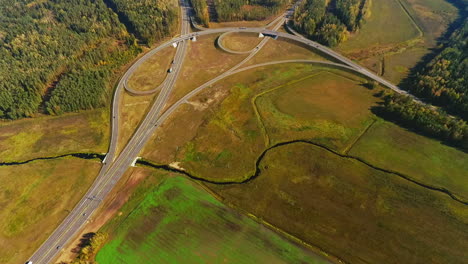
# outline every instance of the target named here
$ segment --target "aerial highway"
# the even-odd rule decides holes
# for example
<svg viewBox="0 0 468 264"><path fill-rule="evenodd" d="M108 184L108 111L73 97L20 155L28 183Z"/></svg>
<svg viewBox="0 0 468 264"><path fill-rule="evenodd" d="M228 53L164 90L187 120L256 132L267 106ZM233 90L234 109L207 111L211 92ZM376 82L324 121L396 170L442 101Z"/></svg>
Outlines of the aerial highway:
<svg viewBox="0 0 468 264"><path fill-rule="evenodd" d="M111 138L108 152L104 160L103 165L95 181L82 199L42 245L36 251L29 260L33 262L43 264L52 262L60 252L63 247L67 245L90 219L99 207L118 181L135 160L156 129L181 105L204 89L229 76L248 69L280 63L314 63L343 68L362 75L400 93L407 94L406 92L377 75L339 54L317 43L296 35L277 31L292 12L291 8L267 25L274 28L260 27L256 28L236 27L209 29L195 27L201 31L195 32L190 32L190 8L185 0L181 0L181 35L161 45L147 53L131 66L119 81L113 97L111 121ZM338 62L329 62L306 60L293 60L272 62L241 68L245 63L258 53L271 38L267 37L263 38L259 44L247 54L250 54L236 65L199 87L193 90L163 112L169 97L181 71L187 48L187 42L194 37L212 34L220 34L228 32L248 32L288 39L307 45L311 48L321 52ZM117 146L119 130L119 109L122 94L125 90L136 95L145 95L160 92L147 114L129 141L119 154L117 152ZM138 91L128 87L128 80L136 69L145 61L159 51L174 44L178 44L174 58L173 71L167 75L164 81L154 89L149 91Z"/></svg>
<svg viewBox="0 0 468 264"><path fill-rule="evenodd" d="M135 133L135 135L120 155L116 158L116 148L118 136L118 116L120 99L120 95L127 79L138 66L138 61L135 67L131 67L125 74L119 83L115 93L113 101L111 122L112 126L110 146L103 165L98 176L93 184L85 195L63 221L29 259L33 263L51 263L63 248L86 223L101 204L102 201L114 186L125 171L131 164L142 147L142 137L141 133ZM186 46L185 39L180 39L174 60L175 65L173 73L164 81L160 96L156 100L148 113L147 117L139 127L139 131L147 131L148 127L154 125L152 121L160 112L165 104L180 71L186 51ZM189 33L190 27L187 14L187 4L182 0L181 3L181 35L185 35Z"/></svg>

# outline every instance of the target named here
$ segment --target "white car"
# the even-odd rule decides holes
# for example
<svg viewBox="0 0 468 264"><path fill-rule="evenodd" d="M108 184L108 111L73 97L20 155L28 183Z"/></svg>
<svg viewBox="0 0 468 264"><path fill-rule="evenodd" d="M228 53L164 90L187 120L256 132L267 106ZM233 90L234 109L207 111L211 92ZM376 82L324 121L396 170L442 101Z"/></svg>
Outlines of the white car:
<svg viewBox="0 0 468 264"><path fill-rule="evenodd" d="M33 264L33 262L32 261L28 261L24 264Z"/></svg>

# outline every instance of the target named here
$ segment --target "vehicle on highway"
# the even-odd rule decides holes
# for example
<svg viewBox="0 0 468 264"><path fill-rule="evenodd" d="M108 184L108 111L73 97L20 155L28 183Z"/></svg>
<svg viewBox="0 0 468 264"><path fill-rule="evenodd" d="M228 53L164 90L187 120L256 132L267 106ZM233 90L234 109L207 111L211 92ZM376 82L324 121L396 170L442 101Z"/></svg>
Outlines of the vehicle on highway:
<svg viewBox="0 0 468 264"><path fill-rule="evenodd" d="M24 264L33 264L33 262L32 261L28 261Z"/></svg>
<svg viewBox="0 0 468 264"><path fill-rule="evenodd" d="M172 73L173 72L173 68L171 67L168 71L168 73Z"/></svg>

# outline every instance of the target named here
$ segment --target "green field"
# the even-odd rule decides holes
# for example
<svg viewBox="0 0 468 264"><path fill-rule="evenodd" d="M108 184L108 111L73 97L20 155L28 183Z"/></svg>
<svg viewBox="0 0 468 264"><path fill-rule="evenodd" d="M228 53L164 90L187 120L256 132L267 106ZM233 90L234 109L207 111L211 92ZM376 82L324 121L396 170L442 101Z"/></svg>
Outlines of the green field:
<svg viewBox="0 0 468 264"><path fill-rule="evenodd" d="M163 181L159 186L148 189L142 200L132 209L123 209L131 212L128 216L124 217L111 234L112 239L99 252L96 257L96 261L101 264L110 263L217 263L329 263L305 249L288 241L269 229L227 207L214 198L198 185L182 177L170 177Z"/></svg>
<svg viewBox="0 0 468 264"><path fill-rule="evenodd" d="M109 120L108 111L103 109L87 111L77 114L71 114L55 117L40 117L32 119L25 119L9 122L0 122L0 162L23 161L40 157L56 156L65 154L81 152L106 152L109 135Z"/></svg>
<svg viewBox="0 0 468 264"><path fill-rule="evenodd" d="M255 104L266 132L270 145L285 141L297 139L309 139L326 145L340 151L345 151L376 118L369 111L370 107L374 105L377 100L373 95L376 91L370 91L361 85L362 81L356 81L348 76L342 76L334 72L324 72L313 75L309 75L307 79L297 81L288 85L282 85L266 91L256 97Z"/></svg>
<svg viewBox="0 0 468 264"><path fill-rule="evenodd" d="M60 222L65 217L84 194L98 173L100 162L68 158L34 162L22 165L6 166L0 166L0 263L23 263L40 245L51 233Z"/></svg>
<svg viewBox="0 0 468 264"><path fill-rule="evenodd" d="M377 122L353 147L348 154L359 157L377 166L405 174L421 182L435 186L442 186L468 201L468 154L461 151L445 145L439 142L406 130L394 124L386 122Z"/></svg>
<svg viewBox="0 0 468 264"><path fill-rule="evenodd" d="M339 46L339 50L347 52L355 51L363 49L367 49L375 47L383 47L400 43L419 37L420 35L418 28L402 7L399 2L405 0L372 0L371 10L371 14L360 30Z"/></svg>
<svg viewBox="0 0 468 264"><path fill-rule="evenodd" d="M271 149L259 163L260 174L250 182L240 185L221 185L207 184L211 189L227 201L263 219L273 225L349 263L465 263L468 240L468 207L451 199L449 196L420 187L395 175L376 170L356 160L341 157L320 147L303 143L295 143Z"/></svg>
<svg viewBox="0 0 468 264"><path fill-rule="evenodd" d="M305 64L286 64L264 67L232 76L197 96L192 102L191 110L180 111L168 121L170 132L163 130L156 133L154 141L145 148L143 156L158 163L180 162L180 166L198 177L218 181L241 181L251 176L254 172L254 162L263 150L273 142L298 138L312 139L343 151L349 147L374 119L369 109L377 99L373 96L374 92L360 85L360 80L355 76L334 70ZM162 157L160 149L173 149L172 153L165 152L172 160ZM184 134L185 142L180 141L174 135ZM306 115L295 116L295 111L306 113ZM294 105L296 109L286 109L290 105ZM271 109L279 104L280 110ZM270 117L265 113L278 114ZM298 101L301 97L310 99ZM205 103L212 100L211 104Z"/></svg>

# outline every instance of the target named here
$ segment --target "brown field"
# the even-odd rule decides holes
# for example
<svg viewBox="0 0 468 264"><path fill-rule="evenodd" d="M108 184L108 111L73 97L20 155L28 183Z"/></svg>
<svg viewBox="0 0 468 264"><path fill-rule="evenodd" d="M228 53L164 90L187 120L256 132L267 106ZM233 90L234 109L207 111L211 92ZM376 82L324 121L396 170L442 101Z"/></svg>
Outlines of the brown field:
<svg viewBox="0 0 468 264"><path fill-rule="evenodd" d="M47 116L30 119L0 122L0 162L23 161L40 157L47 157L79 152L106 152L109 136L109 120L108 111L103 109L99 109L75 114L68 114L61 116Z"/></svg>
<svg viewBox="0 0 468 264"><path fill-rule="evenodd" d="M134 96L124 91L124 95L122 96L121 105L119 116L119 135L117 147L119 153L122 150L131 138L134 133L152 105L154 99L158 96L159 92L152 95L142 96Z"/></svg>
<svg viewBox="0 0 468 264"><path fill-rule="evenodd" d="M60 222L65 217L84 194L98 173L100 166L99 162L68 158L43 161L36 161L28 164L9 166L0 166L0 217L0 263L23 263L30 256L51 233Z"/></svg>
<svg viewBox="0 0 468 264"><path fill-rule="evenodd" d="M268 42L246 65L253 65L262 63L266 62L283 60L304 59L317 60L324 61L329 60L324 56L315 52L309 48L290 41L279 38L278 40L270 39Z"/></svg>
<svg viewBox="0 0 468 264"><path fill-rule="evenodd" d="M344 158L318 147L303 143L297 143L276 148L267 153L259 165L261 170L258 177L245 184L223 185L206 184L209 188L222 197L225 203L232 204L301 239L348 263L465 263L468 240L468 208L445 195L418 186L394 175L375 170L355 160Z"/></svg>
<svg viewBox="0 0 468 264"><path fill-rule="evenodd" d="M258 34L250 33L228 33L230 34L225 35L222 41L222 45L225 47L234 51L241 51L239 52L249 51L253 49L259 44L262 39L258 37Z"/></svg>
<svg viewBox="0 0 468 264"><path fill-rule="evenodd" d="M224 52L216 47L216 40L218 36L210 35L198 38L196 42L190 42L188 51L180 74L172 93L168 103L172 104L192 90L222 73L239 63L247 55L235 55Z"/></svg>
<svg viewBox="0 0 468 264"><path fill-rule="evenodd" d="M171 46L160 51L141 64L129 79L128 82L129 87L135 90L139 90L143 91L155 89L157 87L163 82L167 75L167 71L171 66L172 61L175 54L176 49Z"/></svg>

